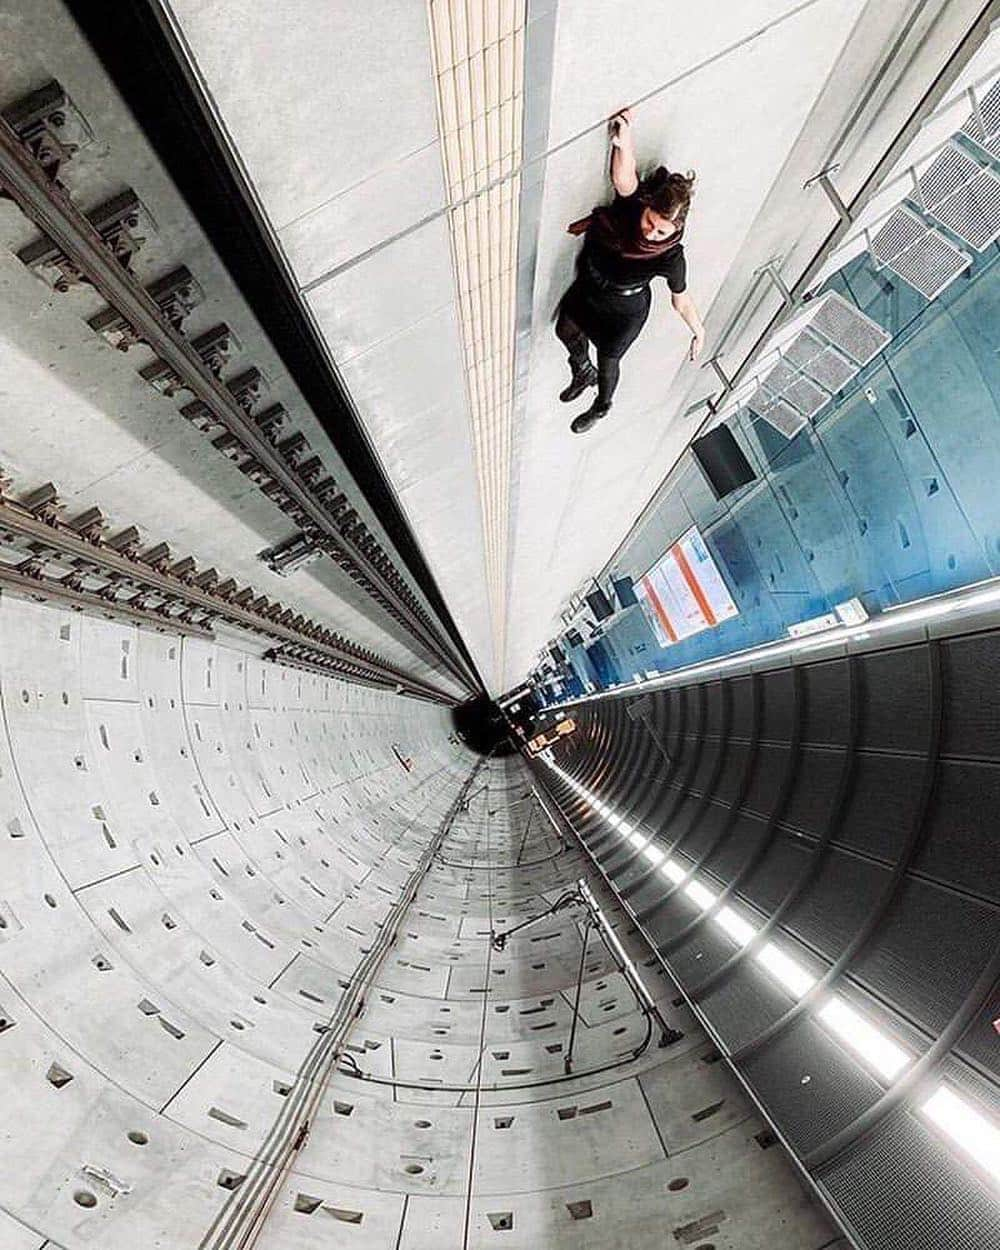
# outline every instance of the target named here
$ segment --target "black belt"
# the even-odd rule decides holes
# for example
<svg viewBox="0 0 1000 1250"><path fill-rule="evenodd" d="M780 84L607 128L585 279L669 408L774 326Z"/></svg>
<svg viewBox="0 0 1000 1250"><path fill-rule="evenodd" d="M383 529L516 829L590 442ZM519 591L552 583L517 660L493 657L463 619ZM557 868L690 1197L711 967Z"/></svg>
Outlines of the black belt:
<svg viewBox="0 0 1000 1250"><path fill-rule="evenodd" d="M588 280L601 291L609 294L623 296L633 296L649 289L649 281L631 286L622 286L612 282L604 277L589 259L585 259L584 271Z"/></svg>

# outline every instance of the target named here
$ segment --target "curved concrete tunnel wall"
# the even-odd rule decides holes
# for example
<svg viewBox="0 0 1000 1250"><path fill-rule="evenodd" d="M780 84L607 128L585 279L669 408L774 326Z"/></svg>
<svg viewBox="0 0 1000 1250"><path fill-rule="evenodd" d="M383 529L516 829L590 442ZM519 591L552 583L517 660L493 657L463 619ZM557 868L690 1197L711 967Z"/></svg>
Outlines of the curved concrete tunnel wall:
<svg viewBox="0 0 1000 1250"><path fill-rule="evenodd" d="M1000 861L996 853L995 815L1000 794L1000 737L995 701L1000 639L994 622L979 632L907 639L907 644L685 682L683 676L648 695L598 698L570 709L579 727L536 772L768 1116L864 1247L940 1250L1000 1244L996 1184L920 1113L929 1094L944 1082L989 1121L1000 1106L996 1020L1000 1013ZM894 1078L880 1079L853 1048L818 1019L830 991L906 1051L910 1060ZM799 988L768 973L760 958L770 943L806 973ZM925 1058L928 1065L911 1086L909 1074Z"/></svg>
<svg viewBox="0 0 1000 1250"><path fill-rule="evenodd" d="M151 632L5 596L0 601L3 713L0 774L4 805L0 945L0 1139L3 1143L0 1245L11 1249L259 1244L287 1247L595 1246L661 1247L673 1235L685 1246L806 1250L842 1244L825 1214L808 1198L779 1150L761 1150L763 1123L724 1070L707 1040L573 839L561 838L531 795L522 762L478 762L451 740L445 710L269 664L233 646ZM544 909L586 875L681 1040L661 1050L625 979L594 936L588 940L573 1074L563 1072L581 948L580 912L563 912L512 937L503 952L492 952L488 936ZM311 1088L321 1097L290 1172L259 1166L284 1109ZM231 1221L262 1180L277 1180L271 1211L254 1241L237 1242ZM314 1058L345 1002L358 1012L325 1086ZM359 1004L350 996L357 976L380 949L384 957Z"/></svg>

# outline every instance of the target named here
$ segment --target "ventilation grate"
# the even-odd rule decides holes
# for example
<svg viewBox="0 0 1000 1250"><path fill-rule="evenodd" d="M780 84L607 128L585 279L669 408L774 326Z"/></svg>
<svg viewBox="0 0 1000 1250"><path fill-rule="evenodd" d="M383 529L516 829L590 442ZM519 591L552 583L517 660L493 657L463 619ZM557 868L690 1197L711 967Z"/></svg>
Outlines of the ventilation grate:
<svg viewBox="0 0 1000 1250"><path fill-rule="evenodd" d="M891 340L891 335L878 323L861 312L842 297L833 292L817 301L818 307L811 323L811 327L826 338L832 346L838 349L856 363L859 368L870 362Z"/></svg>
<svg viewBox="0 0 1000 1250"><path fill-rule="evenodd" d="M980 167L972 158L953 143L948 143L917 180L921 206L931 210L971 180L979 171Z"/></svg>
<svg viewBox="0 0 1000 1250"><path fill-rule="evenodd" d="M857 373L857 366L833 347L826 347L819 355L812 357L805 370L808 376L829 392L833 393L841 389Z"/></svg>
<svg viewBox="0 0 1000 1250"><path fill-rule="evenodd" d="M957 248L938 231L928 226L910 209L900 205L870 242L870 251L874 258L929 300L936 298L972 264L971 256Z"/></svg>
<svg viewBox="0 0 1000 1250"><path fill-rule="evenodd" d="M994 158L1000 159L1000 79L999 79L979 101L979 117L973 112L962 127L962 133Z"/></svg>
<svg viewBox="0 0 1000 1250"><path fill-rule="evenodd" d="M797 369L808 370L808 366L824 351L825 347L824 341L807 328L794 338L783 351L784 358Z"/></svg>
<svg viewBox="0 0 1000 1250"><path fill-rule="evenodd" d="M800 374L784 389L783 398L804 416L809 417L814 415L821 410L830 399L829 394L820 388L807 376Z"/></svg>
<svg viewBox="0 0 1000 1250"><path fill-rule="evenodd" d="M984 250L1000 236L1000 179L990 170L982 169L970 183L956 191L932 210L932 215L965 242L978 251Z"/></svg>
<svg viewBox="0 0 1000 1250"><path fill-rule="evenodd" d="M789 440L794 437L809 424L808 419L783 400L779 399L756 410L757 415Z"/></svg>

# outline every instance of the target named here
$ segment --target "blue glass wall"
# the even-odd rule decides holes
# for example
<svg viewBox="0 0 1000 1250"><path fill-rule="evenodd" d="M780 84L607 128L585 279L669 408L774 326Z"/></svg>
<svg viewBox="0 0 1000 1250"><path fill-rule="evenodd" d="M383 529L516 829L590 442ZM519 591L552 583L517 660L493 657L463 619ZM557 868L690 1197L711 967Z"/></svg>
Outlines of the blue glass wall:
<svg viewBox="0 0 1000 1250"><path fill-rule="evenodd" d="M639 576L692 524L700 527L740 609L740 617L664 650L630 611L606 631L600 684L630 680L636 672L664 671L787 636L788 625L831 611L834 604L858 595L872 614L888 606L1000 574L1000 254L995 245L975 258L973 267L931 304L888 271L876 272L867 253L847 265L828 284L893 333L893 342L793 441L741 413L731 424L760 479L718 503L689 455L676 470L651 516L630 540L614 571Z"/></svg>

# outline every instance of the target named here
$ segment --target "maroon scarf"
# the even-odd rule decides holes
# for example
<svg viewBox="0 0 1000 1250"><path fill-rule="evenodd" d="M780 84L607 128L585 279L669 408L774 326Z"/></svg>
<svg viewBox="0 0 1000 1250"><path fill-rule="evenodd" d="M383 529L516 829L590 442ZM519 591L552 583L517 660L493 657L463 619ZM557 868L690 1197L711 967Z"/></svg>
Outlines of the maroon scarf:
<svg viewBox="0 0 1000 1250"><path fill-rule="evenodd" d="M576 236L586 233L599 245L628 259L645 260L659 256L679 245L683 235L683 227L666 240L650 242L644 238L639 227L642 205L638 215L614 205L595 207L589 215L570 224L566 232Z"/></svg>

